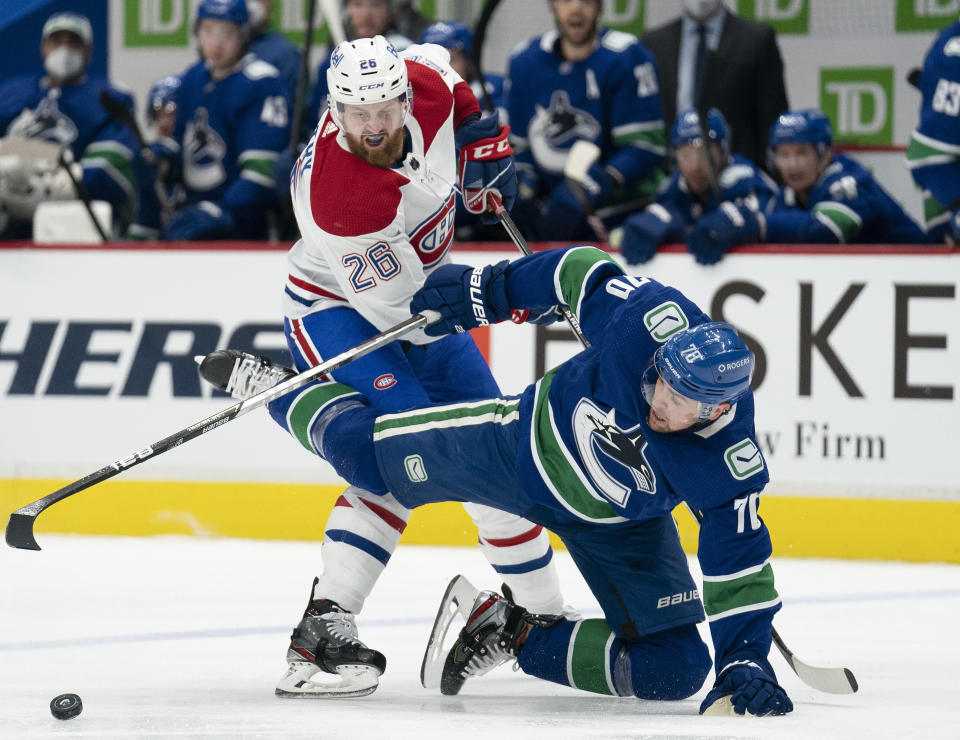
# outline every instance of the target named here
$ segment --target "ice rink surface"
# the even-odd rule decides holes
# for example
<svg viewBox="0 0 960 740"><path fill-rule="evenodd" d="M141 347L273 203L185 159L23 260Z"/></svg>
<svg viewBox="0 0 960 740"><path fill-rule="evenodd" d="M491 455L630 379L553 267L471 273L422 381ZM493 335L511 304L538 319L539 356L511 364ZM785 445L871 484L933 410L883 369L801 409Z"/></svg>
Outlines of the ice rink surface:
<svg viewBox="0 0 960 740"><path fill-rule="evenodd" d="M784 606L774 623L789 646L807 663L851 667L862 687L857 695L833 696L819 693L801 683L777 653L770 658L796 709L780 718L703 718L696 711L707 687L685 702L662 703L598 696L544 682L503 667L467 683L459 697L442 697L419 686L419 669L426 638L447 581L459 571L482 587L496 588L498 581L476 549L401 546L358 621L362 640L385 653L389 664L378 691L365 698L334 700L275 698L273 686L283 671L288 634L302 612L320 557L320 544L170 537L133 539L40 535L41 552L0 549L0 737L425 738L744 738L960 738L960 566L778 559L773 563ZM600 613L565 552L557 554L566 600L590 617ZM48 711L51 698L66 691L81 695L85 711L75 719L58 722Z"/></svg>

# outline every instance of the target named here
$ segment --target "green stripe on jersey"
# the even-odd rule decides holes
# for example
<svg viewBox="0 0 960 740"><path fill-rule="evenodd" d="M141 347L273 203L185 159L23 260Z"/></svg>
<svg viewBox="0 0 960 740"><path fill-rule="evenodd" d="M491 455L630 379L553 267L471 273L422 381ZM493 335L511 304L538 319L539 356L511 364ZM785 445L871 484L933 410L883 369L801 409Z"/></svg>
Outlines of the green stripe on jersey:
<svg viewBox="0 0 960 740"><path fill-rule="evenodd" d="M374 442L402 434L410 434L435 429L467 426L485 423L496 423L505 424L516 420L520 400L491 399L477 402L470 402L382 415L376 419L374 427Z"/></svg>
<svg viewBox="0 0 960 740"><path fill-rule="evenodd" d="M314 421L327 405L341 398L351 395L360 395L358 391L344 384L329 382L322 382L317 385L307 387L293 402L287 412L287 426L292 435L310 452L316 454L321 454L321 450L315 449L310 437L310 429Z"/></svg>
<svg viewBox="0 0 960 740"><path fill-rule="evenodd" d="M775 587L772 566L767 563L758 569L749 569L744 575L737 577L716 577L704 576L702 597L705 610L710 621L749 611L764 609L779 603L780 599Z"/></svg>
<svg viewBox="0 0 960 740"><path fill-rule="evenodd" d="M555 270L554 281L556 294L572 311L579 319L580 313L580 304L586 283L593 271L603 264L610 263L616 265L615 261L606 254L593 247L581 247L569 250L563 257Z"/></svg>
<svg viewBox="0 0 960 740"><path fill-rule="evenodd" d="M956 146L946 144L922 135L915 131L912 135L907 149L906 156L908 167L912 169L929 164L945 163L957 159L960 154Z"/></svg>
<svg viewBox="0 0 960 740"><path fill-rule="evenodd" d="M552 369L538 382L531 424L531 453L545 483L553 495L569 511L579 518L589 521L608 523L625 521L608 502L602 500L591 490L579 471L577 459L568 452L554 423L548 397L556 369Z"/></svg>
<svg viewBox="0 0 960 740"><path fill-rule="evenodd" d="M90 167L100 167L111 176L123 190L132 196L134 189L135 180L132 162L132 153L125 147L107 142L94 142L87 147L81 158L81 164Z"/></svg>
<svg viewBox="0 0 960 740"><path fill-rule="evenodd" d="M860 232L862 225L862 220L858 214L846 205L835 201L826 201L816 204L812 209L813 215L830 228L842 242L847 243L855 241Z"/></svg>
<svg viewBox="0 0 960 740"><path fill-rule="evenodd" d="M571 685L579 689L599 694L616 695L613 685L610 670L610 649L615 636L604 619L588 619L578 622L573 633L568 655L568 677Z"/></svg>
<svg viewBox="0 0 960 740"><path fill-rule="evenodd" d="M663 155L667 150L666 133L662 123L658 126L642 130L636 129L613 134L614 145L620 147L629 145Z"/></svg>

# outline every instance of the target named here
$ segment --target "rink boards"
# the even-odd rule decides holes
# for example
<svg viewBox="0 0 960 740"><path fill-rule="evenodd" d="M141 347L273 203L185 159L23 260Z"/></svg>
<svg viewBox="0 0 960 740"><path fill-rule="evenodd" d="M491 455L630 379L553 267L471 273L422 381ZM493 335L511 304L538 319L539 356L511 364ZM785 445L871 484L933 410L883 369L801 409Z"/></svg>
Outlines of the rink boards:
<svg viewBox="0 0 960 740"><path fill-rule="evenodd" d="M769 246L730 254L718 267L700 268L682 250L672 248L635 273L677 286L716 318L735 322L757 354L757 433L772 478L760 508L780 555L960 561L960 489L955 472L960 376L960 305L957 294L960 255L935 248L785 249ZM283 351L278 310L285 272L284 250L251 245L213 244L202 249L137 247L132 249L0 248L0 507L0 516L230 405L200 386L190 356L228 345L264 352ZM41 517L36 530L122 534L185 533L283 539L319 539L328 511L342 485L328 466L296 445L257 411L55 506ZM505 393L514 393L578 349L564 329L503 325L477 336ZM403 538L410 543L468 544L476 533L461 507L437 505L416 512ZM482 264L516 256L503 245L456 250L458 261ZM685 544L695 549L695 527L678 512Z"/></svg>

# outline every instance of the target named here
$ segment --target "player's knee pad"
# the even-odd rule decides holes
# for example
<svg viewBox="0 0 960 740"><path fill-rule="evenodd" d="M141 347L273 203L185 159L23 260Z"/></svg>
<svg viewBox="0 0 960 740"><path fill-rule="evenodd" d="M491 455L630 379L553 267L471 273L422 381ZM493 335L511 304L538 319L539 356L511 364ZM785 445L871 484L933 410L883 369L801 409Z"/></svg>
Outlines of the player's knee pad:
<svg viewBox="0 0 960 740"><path fill-rule="evenodd" d="M702 686L710 670L712 663L708 650L694 624L688 624L643 636L637 640L623 641L619 651L614 660L613 673L614 684L619 695L633 695L642 699L671 701L684 699L696 693Z"/></svg>

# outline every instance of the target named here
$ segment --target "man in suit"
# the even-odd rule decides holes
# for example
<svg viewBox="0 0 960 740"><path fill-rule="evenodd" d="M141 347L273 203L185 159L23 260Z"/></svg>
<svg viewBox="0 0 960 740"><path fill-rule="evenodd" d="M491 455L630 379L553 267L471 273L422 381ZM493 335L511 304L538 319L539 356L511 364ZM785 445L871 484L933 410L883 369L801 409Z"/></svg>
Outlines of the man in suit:
<svg viewBox="0 0 960 740"><path fill-rule="evenodd" d="M721 0L683 0L683 14L674 21L645 33L641 39L656 57L665 125L669 131L678 111L694 108L704 111L712 106L718 108L729 122L732 131L731 150L763 166L766 162L767 137L770 127L782 111L789 109L783 77L783 66L774 31L768 26L741 18L729 11Z"/></svg>

